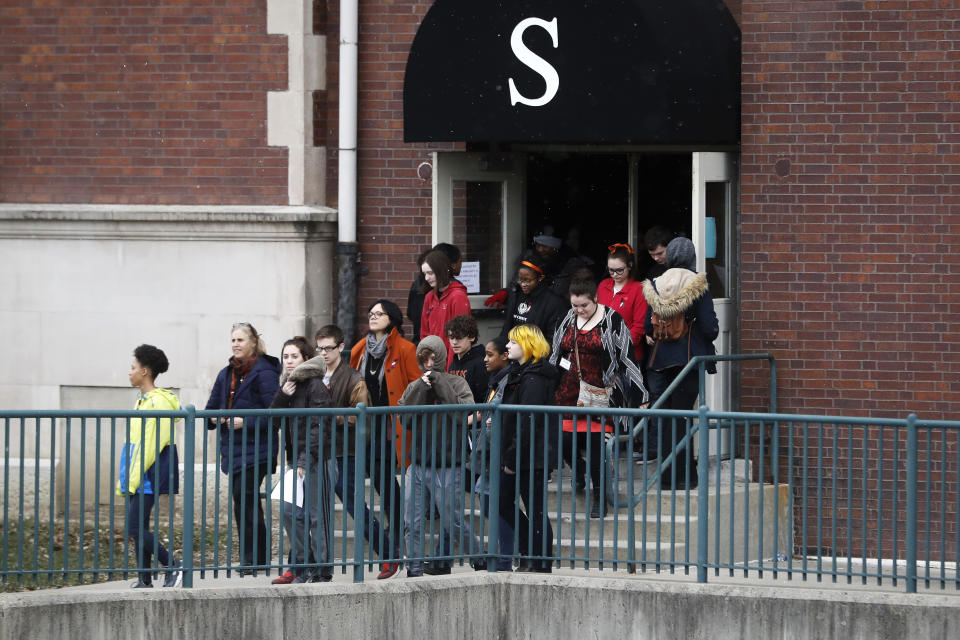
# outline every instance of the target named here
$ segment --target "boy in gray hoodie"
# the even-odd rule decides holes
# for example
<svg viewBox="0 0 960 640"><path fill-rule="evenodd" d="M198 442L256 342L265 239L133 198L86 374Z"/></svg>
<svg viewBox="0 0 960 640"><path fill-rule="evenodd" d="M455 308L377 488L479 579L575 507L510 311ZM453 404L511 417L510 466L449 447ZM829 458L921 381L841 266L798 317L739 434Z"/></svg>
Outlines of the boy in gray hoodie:
<svg viewBox="0 0 960 640"><path fill-rule="evenodd" d="M407 576L412 577L423 576L425 502L428 494L439 513L443 530L460 544L461 552L482 553L481 542L464 520L463 497L463 463L468 450L466 440L469 429L466 423L467 411L404 416L412 434L410 451L411 463L406 471L404 527L407 556L420 559L407 562ZM417 348L417 357L423 376L408 385L399 402L402 406L429 405L474 404L473 394L465 378L443 372L447 359L446 347L440 337L431 335L422 339ZM475 568L483 563L474 563Z"/></svg>

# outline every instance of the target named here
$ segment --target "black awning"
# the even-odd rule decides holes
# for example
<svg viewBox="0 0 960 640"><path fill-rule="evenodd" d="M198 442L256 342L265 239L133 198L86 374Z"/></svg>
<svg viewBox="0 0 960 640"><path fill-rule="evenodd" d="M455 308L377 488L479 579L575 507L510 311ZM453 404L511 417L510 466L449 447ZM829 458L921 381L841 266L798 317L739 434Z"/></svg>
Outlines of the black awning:
<svg viewBox="0 0 960 640"><path fill-rule="evenodd" d="M408 58L404 86L404 139L408 142L443 141L628 143L643 144L736 144L739 140L740 100L740 30L722 0L437 0L427 13L417 33ZM510 43L516 29L531 56ZM546 102L533 107L522 100Z"/></svg>

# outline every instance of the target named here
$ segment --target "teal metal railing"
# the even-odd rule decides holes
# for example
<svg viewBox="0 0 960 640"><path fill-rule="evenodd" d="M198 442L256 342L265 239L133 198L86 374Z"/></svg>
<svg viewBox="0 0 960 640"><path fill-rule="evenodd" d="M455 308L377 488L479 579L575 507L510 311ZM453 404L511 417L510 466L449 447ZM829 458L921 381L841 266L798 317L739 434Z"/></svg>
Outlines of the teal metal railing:
<svg viewBox="0 0 960 640"><path fill-rule="evenodd" d="M721 575L902 585L908 593L922 588L960 589L955 563L960 557L960 499L955 488L960 464L959 422L764 413L598 409L491 405L297 410L137 412L2 411L0 417L2 435L0 588L8 589L134 577L139 572L164 574L158 555L161 543L182 557L184 587L194 586L195 579L228 577L237 572L273 575L284 570L350 572L354 581L365 580L389 562L441 572L450 564L473 564L490 572L520 566L694 573L700 582ZM128 418L175 420L180 459L181 496L160 496L150 518L154 546L138 550L127 536L128 499L115 493L120 450L130 439ZM289 557L290 543L280 524L285 514L270 493L288 489L285 468L295 467L301 452L298 437L308 427L326 435L316 441L318 459L328 460L342 497L319 481L302 489L305 502L328 508L332 559ZM666 490L654 479L670 469L671 458L634 461L634 443L656 422L684 433L680 446L693 453L692 434L724 429L744 456L735 463L710 455L707 437L699 438L696 486ZM206 430L212 419L242 417L255 434L245 447L278 451L276 469L268 468L256 496L241 496L234 510L231 491L250 469L232 477L219 471L248 450L219 447L236 441L242 431ZM622 507L591 519L596 496L576 487L578 471L616 480L599 482L597 500ZM430 508L413 509L422 483L461 495ZM539 425L530 440L508 450L502 441L518 417ZM543 501L543 512L521 536L519 525L508 532L504 527L521 520L530 496ZM516 489L501 500L505 466L517 470L536 466L542 459L545 471L508 479ZM257 502L264 508L264 530L240 526ZM265 545L265 557L243 558L243 547ZM598 437L576 430L588 421L607 435ZM293 532L309 535L309 519L293 524ZM414 536L409 523L419 516L423 524ZM565 444L582 453L559 456ZM289 434L294 445L289 453L283 445ZM437 470L460 470L440 478Z"/></svg>
<svg viewBox="0 0 960 640"><path fill-rule="evenodd" d="M691 358L664 391L650 407L654 411L660 409L671 395L693 371L697 371L699 395L702 403L706 395L706 367L711 363L725 362L762 361L769 362L769 382L770 413L775 413L777 400L776 365L775 357L767 352L759 354L741 354L698 356ZM652 483L658 483L664 472L671 467L678 451L687 447L699 430L699 425L695 424L669 452L658 452L661 461L656 473L650 476L643 492L635 496L635 502L628 504L619 501L615 492L611 492L613 508L634 507ZM648 446L651 415L647 415L628 433L611 437L606 442L606 452L609 470L615 471L616 467L612 462L625 443L634 441L639 438L641 443ZM617 481L616 475L612 472L606 479L609 488Z"/></svg>

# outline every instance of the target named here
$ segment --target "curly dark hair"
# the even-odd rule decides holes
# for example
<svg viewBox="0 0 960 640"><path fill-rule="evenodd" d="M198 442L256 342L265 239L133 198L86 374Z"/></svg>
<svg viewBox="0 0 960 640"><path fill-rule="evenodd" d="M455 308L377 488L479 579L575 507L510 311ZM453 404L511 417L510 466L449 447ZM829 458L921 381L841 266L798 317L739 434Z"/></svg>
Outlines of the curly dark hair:
<svg viewBox="0 0 960 640"><path fill-rule="evenodd" d="M135 348L133 355L140 364L149 369L153 378L155 378L169 369L169 362L166 356L162 350L152 345L147 344L143 344Z"/></svg>
<svg viewBox="0 0 960 640"><path fill-rule="evenodd" d="M450 336L456 339L468 338L475 341L478 337L478 326L475 318L470 314L462 314L453 318L447 322L444 328L446 333Z"/></svg>

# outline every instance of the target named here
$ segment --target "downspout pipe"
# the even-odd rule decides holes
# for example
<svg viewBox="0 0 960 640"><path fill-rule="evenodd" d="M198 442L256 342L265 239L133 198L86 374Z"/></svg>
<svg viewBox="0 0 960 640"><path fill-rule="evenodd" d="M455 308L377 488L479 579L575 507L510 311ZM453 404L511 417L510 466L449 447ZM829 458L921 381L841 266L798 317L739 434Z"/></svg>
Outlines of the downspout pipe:
<svg viewBox="0 0 960 640"><path fill-rule="evenodd" d="M357 123L358 101L358 0L341 0L340 9L339 76L338 175L338 209L337 284L338 298L336 323L345 333L345 342L348 347L354 343L356 321L357 261L358 254L357 231Z"/></svg>

